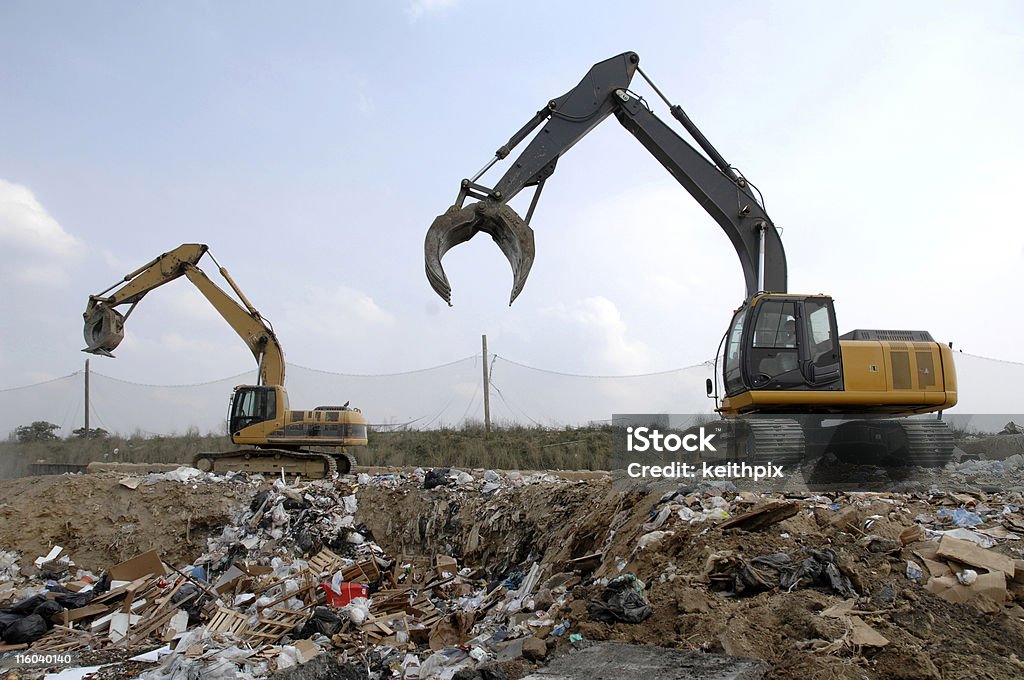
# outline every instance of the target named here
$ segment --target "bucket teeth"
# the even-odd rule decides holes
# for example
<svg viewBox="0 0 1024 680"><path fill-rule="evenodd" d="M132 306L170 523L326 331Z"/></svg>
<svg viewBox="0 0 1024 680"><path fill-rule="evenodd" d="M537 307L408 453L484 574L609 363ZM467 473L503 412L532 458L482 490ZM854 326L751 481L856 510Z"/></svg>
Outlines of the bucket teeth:
<svg viewBox="0 0 1024 680"><path fill-rule="evenodd" d="M489 234L508 259L513 273L513 284L509 304L513 302L520 293L529 274L534 259L535 249L533 230L507 205L488 200L484 200L461 208L452 205L444 214L437 217L428 230L425 240L425 268L427 277L433 289L450 305L451 301L451 288L440 259L453 247L467 241L480 231Z"/></svg>
<svg viewBox="0 0 1024 680"><path fill-rule="evenodd" d="M104 356L113 357L111 351L119 345L124 336L124 318L117 310L102 305L98 305L85 314L84 337L87 347L81 351Z"/></svg>

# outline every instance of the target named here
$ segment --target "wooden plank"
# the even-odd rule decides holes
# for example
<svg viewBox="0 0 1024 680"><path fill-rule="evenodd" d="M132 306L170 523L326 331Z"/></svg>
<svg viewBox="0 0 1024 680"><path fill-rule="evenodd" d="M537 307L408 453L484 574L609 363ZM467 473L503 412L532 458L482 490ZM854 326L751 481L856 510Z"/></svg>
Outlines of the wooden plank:
<svg viewBox="0 0 1024 680"><path fill-rule="evenodd" d="M21 650L23 649L27 649L29 645L25 643L21 643L17 644L0 644L0 654L4 654L8 652Z"/></svg>
<svg viewBox="0 0 1024 680"><path fill-rule="evenodd" d="M112 589L106 593L95 598L90 602L94 604L107 602L114 600L125 594L130 587L137 583L142 583L154 577L144 576L139 579L137 579L126 584Z"/></svg>
<svg viewBox="0 0 1024 680"><path fill-rule="evenodd" d="M174 607L169 607L162 609L159 613L155 613L137 629L129 642L134 643L143 640L151 634L157 629L166 624L179 608L184 606L198 596L198 593L194 593L180 600ZM128 641L127 636L124 640Z"/></svg>

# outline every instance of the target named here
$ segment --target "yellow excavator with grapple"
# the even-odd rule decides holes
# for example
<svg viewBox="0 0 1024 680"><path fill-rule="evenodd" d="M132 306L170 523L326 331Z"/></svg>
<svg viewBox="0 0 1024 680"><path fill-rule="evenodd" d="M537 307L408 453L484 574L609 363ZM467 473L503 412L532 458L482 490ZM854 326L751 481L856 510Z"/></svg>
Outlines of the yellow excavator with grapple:
<svg viewBox="0 0 1024 680"><path fill-rule="evenodd" d="M943 411L957 404L957 382L951 349L924 331L858 330L839 335L831 296L787 293L787 262L779 233L765 211L759 191L712 146L679 105L672 105L639 67L639 55L629 51L594 65L577 87L545 104L473 178L463 180L456 202L432 223L424 241L426 276L436 292L450 304L451 289L440 260L448 250L482 232L491 236L510 262L514 278L510 304L521 293L536 253L533 232L529 224L546 181L554 173L558 159L611 114L631 133L701 205L727 234L739 257L746 284L745 302L737 309L722 342L724 397L716 409L727 421L742 422L743 451L752 461L796 462L811 448L830 447L857 461L940 466L950 459L953 447L952 435L941 419L903 417ZM635 73L641 74L704 153L699 152L653 113L645 100L628 88ZM503 177L491 187L478 183L482 175L543 125ZM507 203L526 187L536 187L524 220ZM718 397L717 385L708 379L708 396Z"/></svg>
<svg viewBox="0 0 1024 680"><path fill-rule="evenodd" d="M297 475L307 478L331 478L337 474L348 474L355 465L355 458L350 452L367 444L367 425L360 409L347 406L323 406L310 410L291 409L284 385L286 367L282 347L270 323L254 308L229 275L203 244L183 244L137 269L98 295L91 295L84 315L85 352L110 357L123 338L125 321L142 298L150 291L183 276L194 284L250 349L259 366L257 385L241 385L234 388L228 416L228 431L234 444L252 447L234 451L202 453L194 457L193 465L201 470L211 472L244 471L255 473ZM233 297L213 282L196 264L207 253L237 298ZM129 305L124 315L116 308L122 305ZM326 452L308 447L327 448Z"/></svg>

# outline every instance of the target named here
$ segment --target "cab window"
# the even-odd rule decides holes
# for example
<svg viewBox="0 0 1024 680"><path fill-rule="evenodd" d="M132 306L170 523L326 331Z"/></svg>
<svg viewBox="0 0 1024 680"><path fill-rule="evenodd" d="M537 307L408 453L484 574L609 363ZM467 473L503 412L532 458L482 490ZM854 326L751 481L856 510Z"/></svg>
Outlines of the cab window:
<svg viewBox="0 0 1024 680"><path fill-rule="evenodd" d="M831 307L828 302L811 298L804 303L809 338L806 356L810 359L807 379L813 384L825 384L832 383L841 378L841 360L838 341L835 335L835 326Z"/></svg>
<svg viewBox="0 0 1024 680"><path fill-rule="evenodd" d="M794 302L784 302L769 301L761 303L753 340L753 347L778 348L792 349L797 347L796 330L796 310Z"/></svg>
<svg viewBox="0 0 1024 680"><path fill-rule="evenodd" d="M803 385L804 381L799 369L797 318L797 302L792 300L769 300L758 303L750 356L750 376L752 388L788 388Z"/></svg>
<svg viewBox="0 0 1024 680"><path fill-rule="evenodd" d="M236 423L232 429L237 429L254 423L272 419L276 414L276 397L274 388L253 388L238 391L234 405L232 420Z"/></svg>
<svg viewBox="0 0 1024 680"><path fill-rule="evenodd" d="M742 354L741 347L745 315L746 310L742 310L735 315L726 340L724 370L725 388L727 394L733 394L744 389L744 384L742 374L741 358Z"/></svg>

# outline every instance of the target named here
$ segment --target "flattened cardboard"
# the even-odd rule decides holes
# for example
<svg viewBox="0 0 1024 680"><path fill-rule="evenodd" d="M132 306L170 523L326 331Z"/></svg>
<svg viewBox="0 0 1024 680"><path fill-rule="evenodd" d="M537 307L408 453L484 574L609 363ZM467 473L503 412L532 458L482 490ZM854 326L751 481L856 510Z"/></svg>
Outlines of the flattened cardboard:
<svg viewBox="0 0 1024 680"><path fill-rule="evenodd" d="M961 585L954 574L933 579L925 586L926 590L950 602L972 605L986 612L993 613L1001 609L1006 599L1006 583L1004 574L998 571L990 573L978 574L977 580L970 586Z"/></svg>
<svg viewBox="0 0 1024 680"><path fill-rule="evenodd" d="M232 565L217 581L214 586L215 592L222 594L233 587L242 577L246 576L246 573L236 565Z"/></svg>
<svg viewBox="0 0 1024 680"><path fill-rule="evenodd" d="M936 554L940 557L946 558L991 572L1000 572L1007 578L1013 579L1014 573L1014 562L1010 557L982 548L973 543L943 535Z"/></svg>
<svg viewBox="0 0 1024 680"><path fill-rule="evenodd" d="M165 576L166 570L157 552L153 550L139 555L110 568L109 573L112 580L118 580L133 581L148 575Z"/></svg>
<svg viewBox="0 0 1024 680"><path fill-rule="evenodd" d="M850 619L852 625L851 634L851 642L857 646L882 647L888 645L890 641L865 622L859 616L852 616Z"/></svg>
<svg viewBox="0 0 1024 680"><path fill-rule="evenodd" d="M322 652L319 647L309 639L296 640L293 644L300 656L300 663L306 663Z"/></svg>

